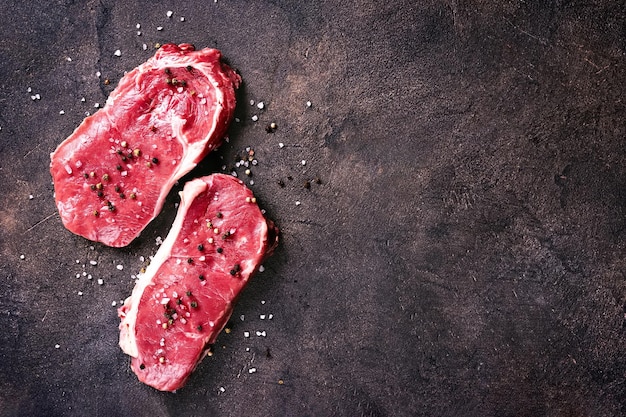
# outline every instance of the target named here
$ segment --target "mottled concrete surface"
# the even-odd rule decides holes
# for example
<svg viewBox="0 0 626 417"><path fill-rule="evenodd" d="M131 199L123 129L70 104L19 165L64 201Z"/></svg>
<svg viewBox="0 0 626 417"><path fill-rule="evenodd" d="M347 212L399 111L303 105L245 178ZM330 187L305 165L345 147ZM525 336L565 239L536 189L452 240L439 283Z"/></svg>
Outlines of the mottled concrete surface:
<svg viewBox="0 0 626 417"><path fill-rule="evenodd" d="M0 416L617 416L626 414L625 276L626 198L626 11L623 1L402 1L398 2L200 1L4 1L0 3L0 388ZM245 79L229 141L186 178L232 168L237 155L250 145L258 158L251 188L283 232L281 246L242 295L230 324L231 332L220 335L213 356L205 360L178 394L160 393L138 382L119 347L115 302L129 296L135 275L156 250L155 238L165 236L175 213L175 190L161 215L129 248L113 249L89 242L66 231L55 213L48 154L110 93L123 73L152 56L155 43L173 41L218 48ZM264 130L272 120L280 126L274 134ZM263 111L249 104L264 101Z"/></svg>

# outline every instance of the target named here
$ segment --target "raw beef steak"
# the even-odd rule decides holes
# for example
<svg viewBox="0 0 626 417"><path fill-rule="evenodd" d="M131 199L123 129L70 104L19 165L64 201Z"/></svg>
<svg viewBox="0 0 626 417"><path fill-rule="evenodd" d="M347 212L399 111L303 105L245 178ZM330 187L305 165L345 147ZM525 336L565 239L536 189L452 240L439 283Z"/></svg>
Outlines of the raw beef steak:
<svg viewBox="0 0 626 417"><path fill-rule="evenodd" d="M181 202L172 228L144 274L140 277L131 295L120 309L120 345L123 351L132 357L131 367L141 381L159 390L173 391L181 387L225 325L231 314L234 302L249 279L265 258L270 255L278 241L278 229L263 216L251 191L237 178L222 174L215 174L188 182L181 193Z"/></svg>
<svg viewBox="0 0 626 417"><path fill-rule="evenodd" d="M221 60L221 53L214 49L195 50L191 44L168 44L162 46L153 57L124 76L109 97L104 108L86 119L51 155L51 172L54 183L56 204L65 228L88 239L116 247L127 246L159 212L168 193L177 180L190 171L209 152L220 144L233 116L235 105L235 91L242 79Z"/></svg>

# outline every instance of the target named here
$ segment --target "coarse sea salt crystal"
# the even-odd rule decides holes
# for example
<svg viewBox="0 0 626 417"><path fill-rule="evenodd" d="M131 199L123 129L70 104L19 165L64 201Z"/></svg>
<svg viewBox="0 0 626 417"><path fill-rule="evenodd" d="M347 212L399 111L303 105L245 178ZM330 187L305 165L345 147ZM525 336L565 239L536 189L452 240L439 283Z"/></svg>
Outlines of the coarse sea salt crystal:
<svg viewBox="0 0 626 417"><path fill-rule="evenodd" d="M97 281L98 285L103 285L104 283L103 279L98 279Z"/></svg>
<svg viewBox="0 0 626 417"><path fill-rule="evenodd" d="M258 121L258 117L257 115L253 115L251 119L255 122Z"/></svg>
<svg viewBox="0 0 626 417"><path fill-rule="evenodd" d="M114 307L117 305L117 301L112 301L111 305Z"/></svg>
<svg viewBox="0 0 626 417"><path fill-rule="evenodd" d="M115 267L119 270L123 270L123 265L119 264Z"/></svg>
<svg viewBox="0 0 626 417"><path fill-rule="evenodd" d="M251 368L247 371L251 374L256 372L256 368Z"/></svg>
<svg viewBox="0 0 626 417"><path fill-rule="evenodd" d="M260 102L258 103L257 104L257 108L259 109L263 109L264 107L264 102Z"/></svg>
<svg viewBox="0 0 626 417"><path fill-rule="evenodd" d="M60 347L60 345L59 344L55 344L54 348L55 346L55 349L59 349Z"/></svg>
<svg viewBox="0 0 626 417"><path fill-rule="evenodd" d="M120 57L122 55L121 50L117 49L114 53L114 56Z"/></svg>
<svg viewBox="0 0 626 417"><path fill-rule="evenodd" d="M170 10L169 12L168 10L166 14L168 18L171 18L173 14L173 11Z"/></svg>
<svg viewBox="0 0 626 417"><path fill-rule="evenodd" d="M279 148L283 148L285 146L284 143L281 142L278 144Z"/></svg>
<svg viewBox="0 0 626 417"><path fill-rule="evenodd" d="M60 115L64 115L65 113L65 111L64 110L60 110L59 113Z"/></svg>

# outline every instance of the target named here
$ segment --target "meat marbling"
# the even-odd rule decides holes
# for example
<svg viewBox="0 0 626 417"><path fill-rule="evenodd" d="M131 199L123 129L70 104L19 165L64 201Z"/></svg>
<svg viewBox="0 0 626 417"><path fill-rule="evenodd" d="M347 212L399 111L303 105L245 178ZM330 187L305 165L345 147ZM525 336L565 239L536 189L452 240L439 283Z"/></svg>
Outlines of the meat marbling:
<svg viewBox="0 0 626 417"><path fill-rule="evenodd" d="M265 219L251 191L237 178L223 174L214 174L187 182L181 194L181 201L173 226L145 272L139 279L131 295L118 311L120 318L120 345L123 351L132 357L131 368L141 381L159 390L174 391L182 386L227 322L231 314L234 301L263 260L272 252L278 241L278 230L271 221Z"/></svg>
<svg viewBox="0 0 626 417"><path fill-rule="evenodd" d="M51 155L51 172L54 183L56 204L63 223L67 229L88 239L116 247L127 246L160 211L166 196L176 181L191 170L208 152L220 145L233 116L235 105L235 90L242 80L232 69L222 62L220 51L213 49L194 50L191 44L168 44L162 46L153 57L124 76L107 100L103 108L87 118Z"/></svg>

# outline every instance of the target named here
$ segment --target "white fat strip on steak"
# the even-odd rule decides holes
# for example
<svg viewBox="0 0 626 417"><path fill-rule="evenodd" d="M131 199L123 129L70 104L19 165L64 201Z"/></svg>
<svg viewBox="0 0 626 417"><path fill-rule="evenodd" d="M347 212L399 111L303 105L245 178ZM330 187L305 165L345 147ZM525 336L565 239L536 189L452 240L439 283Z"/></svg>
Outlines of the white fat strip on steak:
<svg viewBox="0 0 626 417"><path fill-rule="evenodd" d="M119 344L123 351L130 356L137 357L138 353L135 334L135 327L140 299L145 289L151 282L163 263L170 257L171 252L180 232L188 210L191 204L199 194L206 190L207 184L202 181L196 180L186 184L184 191L179 193L181 200L176 217L170 231L152 260L146 269L145 273L141 275L134 288L130 296L125 300L124 305L126 306L130 305L130 309L122 319L120 326L121 331Z"/></svg>
<svg viewBox="0 0 626 417"><path fill-rule="evenodd" d="M186 56L172 58L160 57L158 66L151 66L143 65L138 67L137 71L141 73L146 73L155 69L175 68L176 67L185 68L192 65L195 70L200 72L209 80L215 91L215 102L210 102L206 99L204 103L196 103L196 105L206 107L205 112L210 112L209 106L212 105L216 108L213 112L213 119L211 128L203 140L199 141L190 145L185 135L183 134L182 129L187 120L179 117L171 117L172 136L181 144L183 158L178 165L176 170L171 174L162 187L151 219L154 219L160 212L163 204L169 192L178 180L197 166L196 158L206 150L207 154L213 150L215 143L206 146L217 127L218 119L221 113L217 109L223 106L224 100L224 96L221 89L219 88L219 84L212 75L211 70L211 65L191 59ZM116 96L110 95L107 100L107 105L113 106ZM135 81L141 78L135 77ZM199 107L198 112L203 111Z"/></svg>
<svg viewBox="0 0 626 417"><path fill-rule="evenodd" d="M198 196L211 186L201 179L196 179L187 183L180 194L181 200L177 215L170 231L143 275L141 275L134 288L130 297L125 300L124 306L130 307L120 323L120 346L125 353L134 357L138 356L135 328L139 305L143 292L152 281L163 263L170 258L174 244L178 238L190 206ZM259 222L253 234L259 236L260 240L258 244L259 251L247 259L241 261L241 275L247 281L256 268L258 258L263 256L266 248L267 222ZM222 329L214 329L208 343L212 342ZM186 333L187 337L197 338L205 336L194 333L190 334ZM216 296L224 298L224 294L213 292ZM225 309L222 314L230 313L230 309ZM221 316L214 319L218 322ZM206 291L213 291L208 287ZM213 180L209 176L209 181Z"/></svg>

